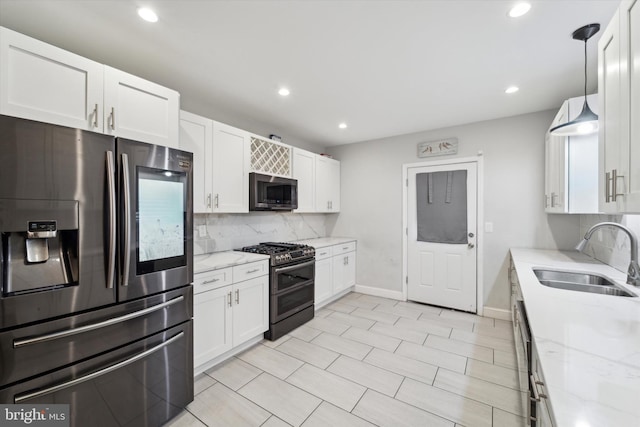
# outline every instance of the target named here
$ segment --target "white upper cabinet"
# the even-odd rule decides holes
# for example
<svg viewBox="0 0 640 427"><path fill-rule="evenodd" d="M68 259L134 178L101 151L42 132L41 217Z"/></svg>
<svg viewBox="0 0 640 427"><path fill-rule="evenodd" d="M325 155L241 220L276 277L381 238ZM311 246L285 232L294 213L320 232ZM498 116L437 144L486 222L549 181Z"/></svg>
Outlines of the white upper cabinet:
<svg viewBox="0 0 640 427"><path fill-rule="evenodd" d="M175 91L105 65L104 97L105 107L103 114L105 127L105 133L134 140L177 148L179 139L179 93Z"/></svg>
<svg viewBox="0 0 640 427"><path fill-rule="evenodd" d="M594 134L564 137L565 136L554 136L547 132L546 139L545 188L545 211L549 213L598 213L598 135ZM584 96L565 101L556 116L550 128L574 119L581 113L584 103ZM590 108L597 114L598 110L598 95L594 94L587 97Z"/></svg>
<svg viewBox="0 0 640 427"><path fill-rule="evenodd" d="M212 174L211 165L212 151L213 121L209 119L184 111L180 111L180 125L179 148L193 153L193 199L194 213L203 213L212 212Z"/></svg>
<svg viewBox="0 0 640 427"><path fill-rule="evenodd" d="M315 197L316 201L315 206L316 212L340 212L340 162L336 160L323 156L317 155L315 163L315 175L316 179L315 192Z"/></svg>
<svg viewBox="0 0 640 427"><path fill-rule="evenodd" d="M624 0L599 40L598 51L599 86L601 94L600 129L600 189L599 193L600 207L603 211L610 213L640 213L640 3L636 0Z"/></svg>
<svg viewBox="0 0 640 427"><path fill-rule="evenodd" d="M315 162L316 154L311 152L293 147L293 178L297 180L298 208L294 211L300 213L311 212L315 212Z"/></svg>
<svg viewBox="0 0 640 427"><path fill-rule="evenodd" d="M99 132L103 132L103 65L56 47L5 28L0 27L0 113L6 115Z"/></svg>
<svg viewBox="0 0 640 427"><path fill-rule="evenodd" d="M93 61L13 31L0 27L0 114L7 115L107 134L170 147L178 147L179 123L179 93L143 79Z"/></svg>
<svg viewBox="0 0 640 427"><path fill-rule="evenodd" d="M241 213L249 211L249 190L248 177L250 161L250 133L216 121L213 121L213 144L211 168L212 172L213 212L230 212Z"/></svg>

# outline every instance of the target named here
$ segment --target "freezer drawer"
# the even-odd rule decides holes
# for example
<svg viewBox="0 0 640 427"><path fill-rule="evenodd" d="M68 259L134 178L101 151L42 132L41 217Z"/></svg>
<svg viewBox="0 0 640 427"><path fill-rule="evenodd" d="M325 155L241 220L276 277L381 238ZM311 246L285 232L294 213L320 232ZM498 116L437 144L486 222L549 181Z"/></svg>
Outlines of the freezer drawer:
<svg viewBox="0 0 640 427"><path fill-rule="evenodd" d="M0 370L0 387L82 360L141 339L188 320L193 317L193 290L191 285L179 289L122 304L56 320L6 331L0 333L0 359L2 366Z"/></svg>
<svg viewBox="0 0 640 427"><path fill-rule="evenodd" d="M136 426L159 426L179 413L193 398L192 319L181 324L131 344L67 367L0 389L0 402L23 404L69 404L71 426Z"/></svg>

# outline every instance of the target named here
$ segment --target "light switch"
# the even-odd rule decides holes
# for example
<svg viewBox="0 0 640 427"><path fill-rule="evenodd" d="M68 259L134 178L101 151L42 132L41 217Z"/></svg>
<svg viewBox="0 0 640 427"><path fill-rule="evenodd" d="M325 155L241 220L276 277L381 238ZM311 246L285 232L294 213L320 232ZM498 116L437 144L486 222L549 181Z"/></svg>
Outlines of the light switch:
<svg viewBox="0 0 640 427"><path fill-rule="evenodd" d="M493 223L491 222L486 222L485 225L485 232L488 233L492 233L493 231Z"/></svg>

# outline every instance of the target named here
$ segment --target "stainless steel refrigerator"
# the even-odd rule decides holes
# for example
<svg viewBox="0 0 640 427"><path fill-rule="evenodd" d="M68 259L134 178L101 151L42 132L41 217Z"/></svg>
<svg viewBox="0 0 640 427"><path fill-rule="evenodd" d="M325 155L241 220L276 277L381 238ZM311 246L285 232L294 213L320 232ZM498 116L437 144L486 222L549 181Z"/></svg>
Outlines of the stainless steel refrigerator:
<svg viewBox="0 0 640 427"><path fill-rule="evenodd" d="M0 403L35 404L70 404L71 426L159 426L180 412L193 398L192 312L193 249L192 232L192 153L116 138L105 135L0 115Z"/></svg>

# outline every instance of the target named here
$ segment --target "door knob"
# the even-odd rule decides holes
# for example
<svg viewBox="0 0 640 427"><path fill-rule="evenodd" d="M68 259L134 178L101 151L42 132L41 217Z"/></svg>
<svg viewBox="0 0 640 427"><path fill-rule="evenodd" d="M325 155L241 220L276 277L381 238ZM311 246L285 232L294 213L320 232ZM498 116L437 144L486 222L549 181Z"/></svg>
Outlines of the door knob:
<svg viewBox="0 0 640 427"><path fill-rule="evenodd" d="M476 246L472 243L468 243L468 247L470 248L474 248Z"/></svg>
<svg viewBox="0 0 640 427"><path fill-rule="evenodd" d="M474 236L474 233L471 232L467 235L471 238L475 237Z"/></svg>

